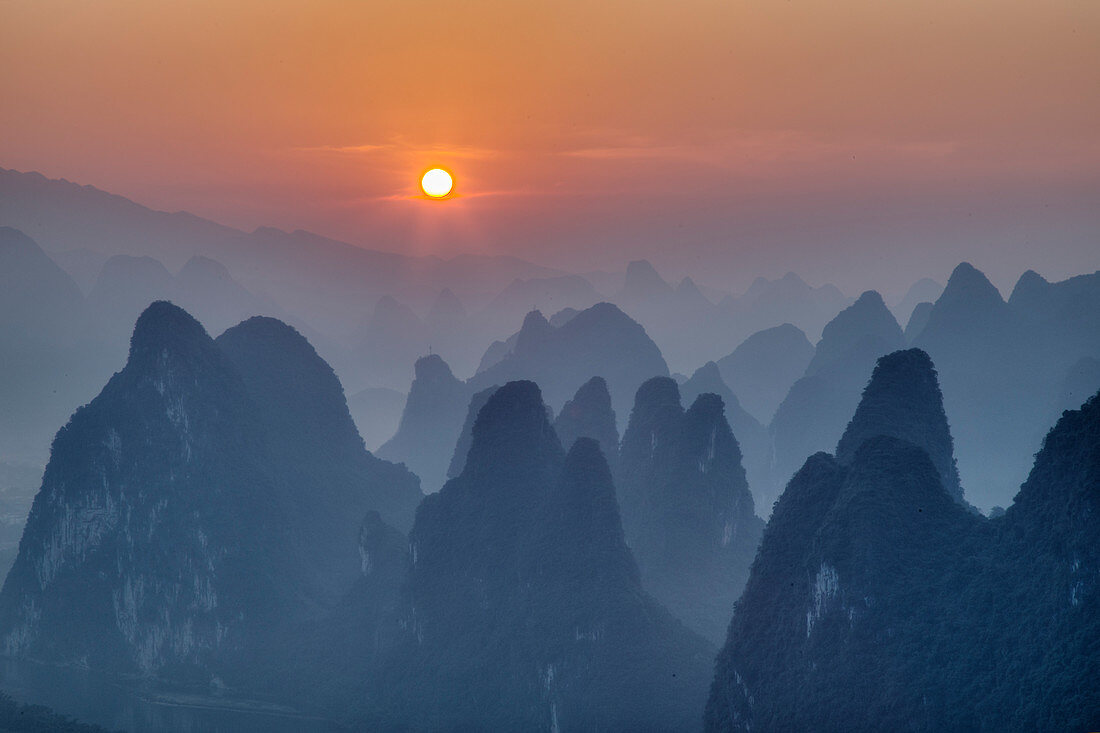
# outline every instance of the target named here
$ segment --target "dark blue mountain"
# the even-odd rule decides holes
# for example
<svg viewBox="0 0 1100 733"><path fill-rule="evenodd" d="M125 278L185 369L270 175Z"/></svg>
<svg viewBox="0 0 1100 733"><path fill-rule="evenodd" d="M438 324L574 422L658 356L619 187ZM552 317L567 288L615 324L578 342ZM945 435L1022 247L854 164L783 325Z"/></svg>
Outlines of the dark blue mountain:
<svg viewBox="0 0 1100 733"><path fill-rule="evenodd" d="M619 493L627 539L637 559L645 587L687 625L710 639L720 640L745 580L763 528L763 521L756 516L741 460L741 451L725 417L722 398L715 394L701 394L687 411L682 409L678 387L669 377L651 378L639 390L621 448Z"/></svg>
<svg viewBox="0 0 1100 733"><path fill-rule="evenodd" d="M316 617L343 596L359 574L355 556L359 523L367 509L379 509L392 521L407 522L420 495L413 475L367 454L353 426L336 376L297 333L280 322L257 318L229 331L217 344L189 314L167 302L152 304L136 322L127 365L59 432L13 566L0 595L0 633L6 654L112 672L153 675L181 682L209 684L214 676L236 685L246 684L294 626Z"/></svg>
<svg viewBox="0 0 1100 733"><path fill-rule="evenodd" d="M512 382L497 390L479 411L464 471L423 502L410 536L411 566L405 586L406 609L399 622L408 638L390 653L359 706L356 721L368 728L519 730L679 730L696 726L710 669L709 648L643 592L636 567L623 538L610 472L595 440L579 438L566 456L547 418L538 387L529 382Z"/></svg>

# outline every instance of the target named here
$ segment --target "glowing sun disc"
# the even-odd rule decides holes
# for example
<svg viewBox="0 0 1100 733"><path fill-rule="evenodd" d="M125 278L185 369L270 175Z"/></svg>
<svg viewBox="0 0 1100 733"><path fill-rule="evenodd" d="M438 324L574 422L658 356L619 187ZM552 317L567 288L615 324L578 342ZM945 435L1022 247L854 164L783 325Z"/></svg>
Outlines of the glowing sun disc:
<svg viewBox="0 0 1100 733"><path fill-rule="evenodd" d="M442 168L434 168L425 172L422 177L420 183L423 193L431 198L440 198L445 197L451 193L453 185L452 175Z"/></svg>

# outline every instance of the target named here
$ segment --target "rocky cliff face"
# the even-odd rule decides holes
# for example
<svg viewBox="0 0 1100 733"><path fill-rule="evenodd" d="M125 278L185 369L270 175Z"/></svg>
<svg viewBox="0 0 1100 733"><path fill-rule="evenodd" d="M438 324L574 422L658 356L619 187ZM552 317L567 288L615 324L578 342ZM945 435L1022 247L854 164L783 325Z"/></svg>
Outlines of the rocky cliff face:
<svg viewBox="0 0 1100 733"><path fill-rule="evenodd" d="M708 638L721 639L746 578L764 525L756 515L741 462L740 448L725 418L722 399L714 394L701 394L686 412L682 409L677 385L669 378L654 378L640 388L622 446L620 500L623 508L628 541L638 561L644 585L679 618Z"/></svg>
<svg viewBox="0 0 1100 733"><path fill-rule="evenodd" d="M138 318L126 367L59 432L13 568L0 595L0 637L7 654L203 683L219 678L235 685L244 682L260 654L293 625L313 616L341 592L338 580L351 578L346 565L308 540L327 531L333 554L355 554L357 528L329 522L338 514L358 511L373 498L402 493L407 506L417 499L415 479L395 466L372 473L353 458L356 436L335 379L307 345L289 351L287 361L268 360L263 351L274 341L295 340L280 323L250 322L228 337L223 351L184 310L158 301ZM289 435L299 435L303 444L330 443L330 452L314 457L313 468L328 461L341 463L316 477L287 450ZM268 405L261 409L253 396L262 393ZM293 393L302 378L306 396Z"/></svg>
<svg viewBox="0 0 1100 733"><path fill-rule="evenodd" d="M884 435L864 440L845 465L822 453L810 458L778 502L719 659L705 718L708 731L905 728L913 730L1089 730L1097 726L1100 695L1089 681L1100 671L1100 658L1091 642L1100 631L1096 576L1100 561L1094 517L1100 506L1097 477L1100 455L1100 396L1066 414L1048 436L1015 503L1003 516L989 521L966 510L943 488L938 468L921 447Z"/></svg>
<svg viewBox="0 0 1100 733"><path fill-rule="evenodd" d="M291 500L297 518L295 535L300 547L295 554L308 560L319 581L327 578L327 587L318 593L327 605L344 593L357 574L357 564L347 549L353 546L363 516L372 510L378 512L383 520L407 532L422 496L410 471L367 453L350 414L340 382L333 371L299 332L276 319L256 317L226 331L215 342L240 374L265 428L264 435L270 454L278 457L281 474L292 488Z"/></svg>

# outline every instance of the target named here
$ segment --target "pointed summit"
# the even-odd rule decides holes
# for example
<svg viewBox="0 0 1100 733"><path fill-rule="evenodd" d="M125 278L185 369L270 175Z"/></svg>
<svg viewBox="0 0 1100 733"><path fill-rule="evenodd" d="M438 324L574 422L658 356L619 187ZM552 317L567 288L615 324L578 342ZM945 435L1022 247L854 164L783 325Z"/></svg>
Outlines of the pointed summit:
<svg viewBox="0 0 1100 733"><path fill-rule="evenodd" d="M673 294L673 287L660 276L656 270L648 261L643 259L629 262L627 267L623 290L620 296L629 301L643 301L655 298L663 298Z"/></svg>
<svg viewBox="0 0 1100 733"><path fill-rule="evenodd" d="M792 271L788 271L781 279L776 282L784 287L800 290L811 290L810 286L797 274Z"/></svg>
<svg viewBox="0 0 1100 733"><path fill-rule="evenodd" d="M622 445L620 495L627 538L637 558L645 587L687 624L710 639L720 639L747 575L764 522L754 515L754 504L741 462L741 450L725 417L722 398L715 394L701 394L687 412L682 410L678 386L669 378L650 379L639 390Z"/></svg>
<svg viewBox="0 0 1100 733"><path fill-rule="evenodd" d="M714 306L706 297L690 277L684 277L677 286L675 290L675 294L678 306L691 309L708 309Z"/></svg>
<svg viewBox="0 0 1100 733"><path fill-rule="evenodd" d="M446 321L465 317L467 314L465 308L460 300L449 288L445 288L438 294L429 311L428 316L429 322L433 322Z"/></svg>
<svg viewBox="0 0 1100 733"><path fill-rule="evenodd" d="M471 397L464 422L455 447L447 472L447 479L458 477L465 468L467 457L473 441L473 428L478 415L491 396L499 389L499 385L493 385L476 393Z"/></svg>
<svg viewBox="0 0 1100 733"><path fill-rule="evenodd" d="M548 337L554 330L540 310L531 310L525 317L517 338L513 351L523 353L539 349Z"/></svg>
<svg viewBox="0 0 1100 733"><path fill-rule="evenodd" d="M920 279L911 286L903 297L892 309L896 316L899 323L910 321L915 307L921 302L933 302L940 297L944 289L943 285L930 278L925 277Z"/></svg>
<svg viewBox="0 0 1100 733"><path fill-rule="evenodd" d="M919 337L927 325L934 306L933 302L920 302L913 309L910 317L905 328L904 335L907 344L911 344Z"/></svg>
<svg viewBox="0 0 1100 733"><path fill-rule="evenodd" d="M594 375L605 377L616 415L628 415L634 392L648 377L668 374L668 366L643 327L612 303L599 303L578 313L559 327L551 326L538 312L530 314L516 340L514 350L492 365L477 373L469 382L472 389L482 389L490 385L525 379L538 383L550 405L556 407L563 404Z"/></svg>
<svg viewBox="0 0 1100 733"><path fill-rule="evenodd" d="M356 333L353 351L359 379L366 385L387 387L404 392L409 388L409 364L429 350L430 329L411 308L387 294L378 300L372 312L362 323Z"/></svg>
<svg viewBox="0 0 1100 733"><path fill-rule="evenodd" d="M619 440L616 419L606 381L601 377L594 377L580 387L572 399L566 403L554 423L554 427L564 448L569 449L579 438L586 437L596 440L605 456L611 456L616 460L607 463L617 463Z"/></svg>
<svg viewBox="0 0 1100 733"><path fill-rule="evenodd" d="M387 460L404 463L420 477L425 494L435 491L443 485L456 439L460 432L469 399L470 389L455 377L446 362L437 354L418 358L414 367L415 377L410 389L396 434L378 449L377 455Z"/></svg>
<svg viewBox="0 0 1100 733"><path fill-rule="evenodd" d="M283 428L275 431L283 444L279 451L295 458L292 471L304 473L295 480L303 485L319 480L325 488L311 499L319 511L328 510L329 531L318 527L316 544L343 540L330 530L342 523L349 532L357 518L370 509L379 511L385 521L406 532L411 525L415 508L422 498L415 476L404 469L372 456L364 447L364 443L353 420L340 382L330 365L321 358L308 340L290 325L270 317L253 317L226 331L215 342L240 373L266 424ZM333 556L339 554L338 545L331 548Z"/></svg>
<svg viewBox="0 0 1100 733"><path fill-rule="evenodd" d="M359 570L352 549L359 519L369 508L392 511L385 498L404 495L406 517L418 498L415 479L401 468L373 460L358 441L334 374L295 331L270 319L255 319L224 335L224 351L187 312L167 302L155 302L142 313L134 329L130 359L89 404L79 409L57 436L13 572L0 595L0 626L8 653L62 661L81 658L92 669L193 680L219 675L236 687L252 679L262 651L284 642L286 629L310 620L346 592Z"/></svg>
<svg viewBox="0 0 1100 733"><path fill-rule="evenodd" d="M770 438L765 427L742 407L738 398L725 382L715 362L709 362L694 372L691 378L680 386L680 391L685 402L692 403L702 394L711 393L720 396L725 406L725 415L740 447L749 485L754 493L763 491L769 483L769 470L771 454ZM765 512L768 507L760 507Z"/></svg>
<svg viewBox="0 0 1100 733"><path fill-rule="evenodd" d="M845 464L850 463L861 445L867 440L878 435L885 435L903 439L924 450L935 465L944 488L958 502L965 504L954 457L953 443L943 406L942 397L934 365L926 353L917 348L892 353L879 359L856 412L836 448L837 460Z"/></svg>
<svg viewBox="0 0 1100 733"><path fill-rule="evenodd" d="M424 384L434 383L439 384L451 384L458 381L454 376L448 364L438 355L432 355L419 357L414 365L415 381L419 381Z"/></svg>
<svg viewBox="0 0 1100 733"><path fill-rule="evenodd" d="M348 409L342 386L334 371L317 353L307 339L291 326L275 318L256 316L229 329L216 339L216 343L247 378L251 392L259 405L289 412L304 417L303 423L311 429L309 435L296 435L297 440L314 439L321 434L329 442L338 437L342 445L329 447L345 450L362 450L363 445Z"/></svg>
<svg viewBox="0 0 1100 733"><path fill-rule="evenodd" d="M561 481L548 500L544 512L543 530L535 540L537 546L544 548L538 559L540 576L555 578L570 585L591 583L593 588L614 584L640 584L637 566L626 545L610 470L597 441L588 437L579 437L572 445L566 456ZM566 537L573 537L578 541L562 541Z"/></svg>
<svg viewBox="0 0 1100 733"><path fill-rule="evenodd" d="M109 341L121 341L124 337L126 328L152 301L165 300L182 303L181 293L174 278L161 262L151 257L143 256L116 255L105 261L87 299L89 309L102 324L102 330Z"/></svg>
<svg viewBox="0 0 1100 733"><path fill-rule="evenodd" d="M789 323L753 333L731 353L716 362L723 380L738 396L746 410L762 424L767 425L790 388L804 373L814 355L814 347L800 329Z"/></svg>
<svg viewBox="0 0 1100 733"><path fill-rule="evenodd" d="M738 399L723 379L716 363L711 361L697 369L687 381L680 385L680 389L683 399L691 403L700 395L706 393L713 393L719 395L725 404L727 411L734 409L741 410Z"/></svg>
<svg viewBox="0 0 1100 733"><path fill-rule="evenodd" d="M35 241L19 230L5 226L0 226L0 328L16 314L27 313L39 318L63 320L70 319L81 309L84 299L74 280L44 252Z"/></svg>
<svg viewBox="0 0 1100 733"><path fill-rule="evenodd" d="M201 283L219 282L225 284L236 284L226 267L221 263L213 259L199 255L195 255L187 261L177 275L178 280L191 286Z"/></svg>
<svg viewBox="0 0 1100 733"><path fill-rule="evenodd" d="M1007 511L1006 520L1037 543L1045 551L1057 551L1063 560L1072 557L1073 573L1084 581L1079 589L1094 594L1094 600L1100 599L1100 584L1095 580L1100 572L1100 532L1093 517L1100 511L1100 493L1095 478L1096 467L1100 465L1100 393L1095 393L1079 409L1066 411L1047 435L1037 456L1031 473ZM1089 479L1082 475L1082 471L1091 471Z"/></svg>
<svg viewBox="0 0 1100 733"><path fill-rule="evenodd" d="M561 454L561 446L549 423L539 388L534 382L521 380L509 383L494 392L479 413L472 432L472 443L463 473L477 477L488 471L495 472L516 467L512 451L522 447L527 450L534 448L537 454L549 457Z"/></svg>
<svg viewBox="0 0 1100 733"><path fill-rule="evenodd" d="M925 671L936 666L926 648L928 633L921 624L903 623L918 605L929 618L939 618L938 605L921 606L944 587L943 575L954 575L948 568L966 558L968 535L978 530L980 519L967 513L942 490L936 470L923 450L897 438L878 436L864 442L845 468L826 454L811 455L779 499L719 656L704 723L707 731L814 730L828 728L836 710L832 703L819 703L826 690L860 690L859 695L841 695L846 729L872 729L889 719L892 726L914 718L929 688ZM932 729L968 727L943 723ZM882 669L890 670L889 683L883 679ZM898 687L894 674L906 681ZM951 658L967 658L961 651Z"/></svg>
<svg viewBox="0 0 1100 733"><path fill-rule="evenodd" d="M710 674L708 645L682 627L641 589L635 565L622 537L610 473L595 440L580 438L566 456L548 422L537 385L519 380L502 386L485 404L476 420L469 457L462 473L422 503L409 539L413 566L407 578L405 612L398 625L408 629L409 642L398 649L387 674L372 690L362 728L374 729L396 718L413 729L570 730L686 729L696 722ZM372 718L374 700L381 712Z"/></svg>
<svg viewBox="0 0 1100 733"><path fill-rule="evenodd" d="M904 345L903 334L896 320L877 291L866 291L850 306L841 312L825 326L813 357L805 373L809 376L820 371L828 365L842 358L861 343L876 341L881 354Z"/></svg>
<svg viewBox="0 0 1100 733"><path fill-rule="evenodd" d="M1013 307L1024 308L1033 308L1038 300L1050 285L1048 281L1033 270L1029 269L1021 275L1014 287L1008 301Z"/></svg>
<svg viewBox="0 0 1100 733"><path fill-rule="evenodd" d="M938 358L937 350L965 348L967 342L976 337L986 340L1004 338L1009 327L1010 311L999 292L982 272L965 262L955 268L941 296L935 303L924 331L915 341L915 345L925 349Z"/></svg>
<svg viewBox="0 0 1100 733"><path fill-rule="evenodd" d="M164 360L176 355L201 350L213 351L213 341L199 322L183 309L167 301L156 301L149 305L138 318L132 334L129 357L130 361L141 361Z"/></svg>
<svg viewBox="0 0 1100 733"><path fill-rule="evenodd" d="M772 490L780 490L810 454L833 449L858 406L861 394L879 357L905 347L901 329L877 292L867 290L855 303L838 314L826 327L805 376L795 383L776 411L769 428L774 440L774 466L772 474Z"/></svg>
<svg viewBox="0 0 1100 733"><path fill-rule="evenodd" d="M953 271L944 290L937 303L941 302L946 306L952 306L963 303L970 305L1004 303L1003 299L996 287L989 281L985 274L967 262L961 262Z"/></svg>
<svg viewBox="0 0 1100 733"><path fill-rule="evenodd" d="M632 545L643 524L649 480L658 467L668 470L673 461L681 427L683 412L678 384L670 377L655 377L646 381L638 388L627 427L623 434L620 455L622 478L619 487L619 500L625 529Z"/></svg>
<svg viewBox="0 0 1100 733"><path fill-rule="evenodd" d="M315 486L308 494L293 493L287 503L295 508L297 556L310 559L310 567L324 568L314 572L318 595L333 604L357 577L355 557L346 552L348 537L353 537L362 516L373 509L387 522L406 531L411 526L415 510L422 497L416 477L404 468L379 459L367 452L350 413L339 379L304 336L286 323L270 317L253 317L226 331L215 342L242 377L258 415L269 430L272 450L290 460L282 470L284 478L293 486Z"/></svg>
<svg viewBox="0 0 1100 733"><path fill-rule="evenodd" d="M779 500L720 653L704 723L707 731L820 730L842 720L844 729L904 728L917 719L925 730L1024 729L1090 730L1096 727L1100 690L1090 683L1096 669L1095 639L1100 638L1100 538L1095 520L1100 504L1094 476L1100 457L1100 396L1064 416L1048 435L1014 504L998 518L987 520L964 509L943 491L936 466L922 447L882 434L864 441L844 465L821 453L810 458ZM909 360L926 376L930 369L917 353L903 352L888 361ZM1003 674L1019 667L1027 674Z"/></svg>

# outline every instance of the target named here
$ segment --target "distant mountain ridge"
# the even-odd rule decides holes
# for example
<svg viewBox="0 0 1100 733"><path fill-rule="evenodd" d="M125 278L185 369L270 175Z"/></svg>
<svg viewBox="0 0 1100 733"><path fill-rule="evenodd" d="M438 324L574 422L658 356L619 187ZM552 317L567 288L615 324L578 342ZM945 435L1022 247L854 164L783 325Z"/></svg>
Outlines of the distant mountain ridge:
<svg viewBox="0 0 1100 733"><path fill-rule="evenodd" d="M629 412L636 389L648 378L668 374L668 367L660 351L643 327L613 304L599 303L578 313L559 327L553 327L539 311L529 313L516 337L513 350L491 366L479 372L468 381L471 388L477 390L492 384L501 384L519 379L528 379L539 384L548 403L557 410L586 382L594 376L604 377L610 392L614 411L622 420Z"/></svg>
<svg viewBox="0 0 1100 733"><path fill-rule="evenodd" d="M826 325L803 377L794 384L778 408L769 426L774 442L773 490L781 489L807 457L819 451L830 450L841 437L860 400L860 395L879 357L905 347L904 337L898 324L877 292L868 291Z"/></svg>
<svg viewBox="0 0 1100 733"><path fill-rule="evenodd" d="M1100 273L1079 276L1057 283L1050 283L1033 271L1022 274L1008 302L980 271L965 261L955 268L941 297L936 301L920 334L912 342L928 353L936 364L947 413L954 434L960 475L971 501L982 507L1008 504L1013 489L1027 477L1031 457L1041 447L1043 436L1057 418L1059 394L1064 376L1082 358L1100 358Z"/></svg>
<svg viewBox="0 0 1100 733"><path fill-rule="evenodd" d="M508 256L462 255L446 260L435 257L420 258L364 248L303 231L285 232L265 226L248 233L183 212L159 212L97 188L0 168L0 224L20 228L48 250L94 249L108 255L154 256L171 269L179 268L195 254L213 258L238 275L247 289L275 298L280 306L313 324L339 319L348 329L354 326L366 293L366 303L388 294L429 302L441 289L461 281L471 294L493 289L516 278L549 277L565 273ZM327 297L318 300L322 285L327 289Z"/></svg>

